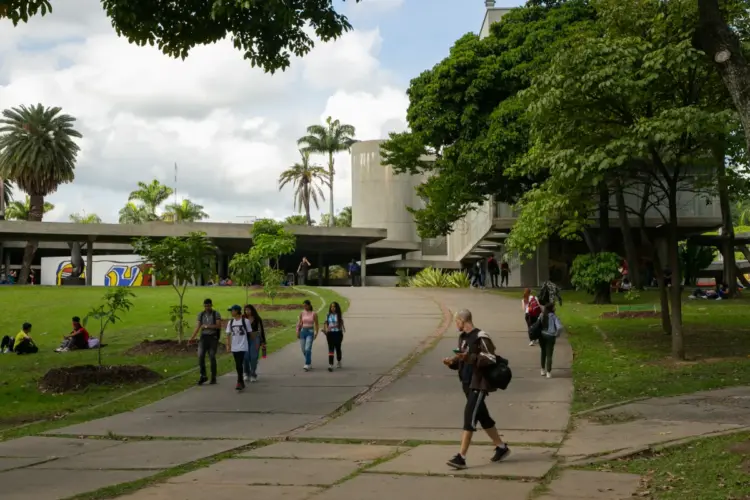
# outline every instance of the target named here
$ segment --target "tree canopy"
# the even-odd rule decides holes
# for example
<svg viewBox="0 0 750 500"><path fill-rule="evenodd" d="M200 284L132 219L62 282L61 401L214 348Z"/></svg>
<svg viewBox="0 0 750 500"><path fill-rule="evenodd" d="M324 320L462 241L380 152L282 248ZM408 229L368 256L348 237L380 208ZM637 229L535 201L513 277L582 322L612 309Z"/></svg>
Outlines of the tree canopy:
<svg viewBox="0 0 750 500"><path fill-rule="evenodd" d="M292 56L304 56L313 48L316 37L324 42L337 38L352 28L346 17L335 10L332 0L186 0L178 2L170 0L100 0L117 33L135 44L156 46L165 54L171 57L184 59L195 46L211 44L230 37L234 46L251 64L271 73L288 68ZM36 15L45 15L53 11L53 5L64 0L7 0L0 5L0 19L7 18L17 25ZM349 0L355 3L361 0Z"/></svg>

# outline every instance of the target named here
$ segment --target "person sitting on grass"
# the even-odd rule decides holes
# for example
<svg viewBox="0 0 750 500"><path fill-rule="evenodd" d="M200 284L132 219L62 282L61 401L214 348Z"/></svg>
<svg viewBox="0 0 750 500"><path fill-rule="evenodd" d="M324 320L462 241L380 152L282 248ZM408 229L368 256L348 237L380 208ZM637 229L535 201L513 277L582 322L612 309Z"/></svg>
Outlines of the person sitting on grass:
<svg viewBox="0 0 750 500"><path fill-rule="evenodd" d="M33 341L30 335L32 325L27 322L22 325L22 331L15 335L16 336L12 339L8 336L3 337L1 345L3 353L14 352L19 355L24 354L32 354L38 352L38 348Z"/></svg>
<svg viewBox="0 0 750 500"><path fill-rule="evenodd" d="M75 316L72 319L72 331L69 335L65 336L61 345L55 352L66 352L70 350L81 349L89 349L89 340L90 336L87 330L82 326L80 318L81 317Z"/></svg>

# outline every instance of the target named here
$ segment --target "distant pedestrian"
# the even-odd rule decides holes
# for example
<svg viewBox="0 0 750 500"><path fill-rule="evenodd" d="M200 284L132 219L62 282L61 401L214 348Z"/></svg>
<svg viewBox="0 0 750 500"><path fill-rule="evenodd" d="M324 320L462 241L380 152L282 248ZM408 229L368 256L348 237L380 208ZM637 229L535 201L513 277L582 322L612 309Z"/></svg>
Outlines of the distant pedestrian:
<svg viewBox="0 0 750 500"><path fill-rule="evenodd" d="M266 347L266 339L264 327L262 319L254 306L248 304L244 306L244 318L249 320L251 327L248 345L248 350L243 364L244 378L245 382L255 383L258 379L257 370L261 349Z"/></svg>
<svg viewBox="0 0 750 500"><path fill-rule="evenodd" d="M485 279L486 275L485 264L484 259L480 258L475 264L474 269L475 267L476 286L482 289L485 288Z"/></svg>
<svg viewBox="0 0 750 500"><path fill-rule="evenodd" d="M541 375L551 379L552 362L556 341L563 331L563 326L559 319L555 313L555 303L551 302L544 306L541 318L542 320L542 330L539 342L541 353Z"/></svg>
<svg viewBox="0 0 750 500"><path fill-rule="evenodd" d="M198 351L200 374L198 385L202 385L208 380L206 372L205 359L207 352L210 359L211 384L217 384L217 367L216 356L218 348L221 330L221 316L213 307L211 298L204 299L204 310L198 314L196 327L188 343L192 343L200 331L200 337Z"/></svg>
<svg viewBox="0 0 750 500"><path fill-rule="evenodd" d="M539 301L531 292L529 288L525 288L522 300L522 307L526 324L528 330L536 322L542 312L542 308ZM539 341L533 340L529 343L530 347L534 345Z"/></svg>
<svg viewBox="0 0 750 500"><path fill-rule="evenodd" d="M304 359L304 364L303 369L308 372L311 368L312 351L313 341L317 338L318 326L318 318L316 313L313 309L311 302L308 300L303 301L303 311L300 313L297 324L297 337L299 340L301 349Z"/></svg>
<svg viewBox="0 0 750 500"><path fill-rule="evenodd" d="M495 288L499 287L498 281L498 277L500 272L500 268L498 263L494 256L490 256L487 262L487 266L491 281L491 287Z"/></svg>
<svg viewBox="0 0 750 500"><path fill-rule="evenodd" d="M355 259L352 259L348 266L348 275L350 279L351 286L353 287L357 286L361 286L361 266L357 263Z"/></svg>
<svg viewBox="0 0 750 500"><path fill-rule="evenodd" d="M311 268L311 264L306 257L303 256L297 270L298 281L297 284L303 286L305 285L307 280L309 269Z"/></svg>
<svg viewBox="0 0 750 500"><path fill-rule="evenodd" d="M243 378L244 364L249 348L249 341L252 328L250 321L242 316L243 309L238 305L233 305L229 310L231 317L226 326L227 340L227 351L232 353L234 360L237 377L236 390L240 391L246 388Z"/></svg>
<svg viewBox="0 0 750 500"><path fill-rule="evenodd" d="M500 266L500 271L501 277L500 286L509 287L509 279L510 269L509 265L507 261L503 260Z"/></svg>
<svg viewBox="0 0 750 500"><path fill-rule="evenodd" d="M465 309L458 312L455 317L455 324L460 333L456 353L453 357L444 359L443 363L450 368L458 371L459 376L466 399L460 452L446 463L456 469L463 469L467 467L466 458L476 427L478 421L496 447L490 461L499 462L510 456L510 449L501 439L497 430L495 422L490 415L485 402L488 393L496 391L484 377L482 368L494 362L495 354L495 347L487 334L474 326L471 312Z"/></svg>
<svg viewBox="0 0 750 500"><path fill-rule="evenodd" d="M332 372L334 368L334 353L336 356L338 370L342 368L342 345L345 328L342 312L338 302L331 302L325 322L323 326L327 341L328 347L328 358L329 366L328 371Z"/></svg>

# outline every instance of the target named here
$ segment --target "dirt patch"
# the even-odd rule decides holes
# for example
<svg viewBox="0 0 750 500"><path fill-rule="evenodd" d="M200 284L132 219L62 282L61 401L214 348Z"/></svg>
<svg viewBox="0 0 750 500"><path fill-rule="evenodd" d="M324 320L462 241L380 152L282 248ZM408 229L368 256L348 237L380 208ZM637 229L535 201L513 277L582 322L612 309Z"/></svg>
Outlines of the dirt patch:
<svg viewBox="0 0 750 500"><path fill-rule="evenodd" d="M603 425L611 425L625 423L635 421L643 418L642 416L637 414L624 412L614 412L610 413L595 413L586 417L589 421Z"/></svg>
<svg viewBox="0 0 750 500"><path fill-rule="evenodd" d="M280 321L272 319L263 319L263 323L265 330L269 330L281 327L285 324Z"/></svg>
<svg viewBox="0 0 750 500"><path fill-rule="evenodd" d="M195 355L197 351L197 343L188 344L187 340L180 343L175 340L158 339L156 340L145 340L125 352L126 355ZM218 354L225 353L226 348L224 344L219 343Z"/></svg>
<svg viewBox="0 0 750 500"><path fill-rule="evenodd" d="M711 364L725 362L734 362L747 361L747 358L734 356L728 357L715 357L701 358L698 356L686 356L689 358L685 360L676 360L670 357L659 360L648 362L647 365L660 366L668 368L679 368L701 364Z"/></svg>
<svg viewBox="0 0 750 500"><path fill-rule="evenodd" d="M661 312L649 311L625 311L621 312L609 312L603 313L600 317L603 319L610 319L614 318L621 319L649 318L661 318Z"/></svg>
<svg viewBox="0 0 750 500"><path fill-rule="evenodd" d="M152 370L143 366L133 365L103 366L83 365L51 369L43 376L38 385L40 391L59 394L76 391L95 385L119 385L155 382L161 378L159 374Z"/></svg>
<svg viewBox="0 0 750 500"><path fill-rule="evenodd" d="M276 298L281 299L300 298L307 297L307 295L303 293L299 292L281 292L277 294ZM260 292L260 293L256 292L251 294L252 297L266 297L265 293Z"/></svg>
<svg viewBox="0 0 750 500"><path fill-rule="evenodd" d="M299 304L260 304L255 307L259 311L269 311L292 310L301 310L302 306Z"/></svg>

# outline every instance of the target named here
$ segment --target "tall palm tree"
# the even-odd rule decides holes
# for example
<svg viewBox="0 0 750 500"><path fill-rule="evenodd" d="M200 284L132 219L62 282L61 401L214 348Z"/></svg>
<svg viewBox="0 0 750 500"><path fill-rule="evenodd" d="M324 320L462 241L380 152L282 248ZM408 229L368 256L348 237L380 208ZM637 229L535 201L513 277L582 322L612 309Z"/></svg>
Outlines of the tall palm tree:
<svg viewBox="0 0 750 500"><path fill-rule="evenodd" d="M138 188L130 193L128 201L140 201L147 210L149 216L149 220L158 220L159 218L156 212L157 208L168 199L173 192L173 189L165 185L161 184L158 180L154 179L149 185L143 182L138 182Z"/></svg>
<svg viewBox="0 0 750 500"><path fill-rule="evenodd" d="M121 224L140 224L146 222L151 218L147 208L144 207L131 202L128 202L119 212L119 218L118 222Z"/></svg>
<svg viewBox="0 0 750 500"><path fill-rule="evenodd" d="M304 150L300 150L301 158L301 163L296 163L286 170L281 173L279 177L279 190L283 189L286 185L291 183L295 189L294 194L295 209L298 213L303 211L306 217L307 225L312 225L310 210L311 201L316 206L314 207L319 208L319 200L326 200L320 184L329 185L328 173L322 167L310 163L310 152Z"/></svg>
<svg viewBox="0 0 750 500"><path fill-rule="evenodd" d="M28 220L31 212L31 201L29 196L27 194L24 201L13 201L8 204L6 211L6 218L9 220ZM47 213L55 208L55 206L48 202L44 202L43 209L43 213Z"/></svg>
<svg viewBox="0 0 750 500"><path fill-rule="evenodd" d="M5 213L6 209L13 199L13 190L12 185L10 181L4 178L0 184L0 221L5 219Z"/></svg>
<svg viewBox="0 0 750 500"><path fill-rule="evenodd" d="M209 217L207 213L203 210L204 207L189 200L185 199L180 203L174 203L166 206L162 219L168 222L194 222L203 220Z"/></svg>
<svg viewBox="0 0 750 500"><path fill-rule="evenodd" d="M73 139L83 137L74 127L75 117L61 113L60 107L45 107L39 104L3 110L0 122L0 177L14 182L22 190L30 195L29 221L41 221L44 213L44 197L56 191L59 185L73 181L75 165L80 148ZM31 240L27 244L24 252L22 267L18 282L22 284L27 283L31 264L39 242Z"/></svg>
<svg viewBox="0 0 750 500"><path fill-rule="evenodd" d="M84 212L80 213L74 213L69 215L70 222L84 224L98 224L102 223L102 219L95 213L87 214Z"/></svg>
<svg viewBox="0 0 750 500"><path fill-rule="evenodd" d="M355 142L355 128L351 125L341 123L338 119L334 120L329 116L326 120L326 125L312 125L307 128L307 134L298 140L298 144L302 146L304 151L311 153L324 154L328 156L329 197L329 225L334 224L334 203L333 196L335 169L334 166L334 156L336 153L349 150L351 146Z"/></svg>

